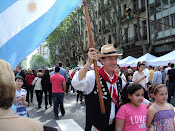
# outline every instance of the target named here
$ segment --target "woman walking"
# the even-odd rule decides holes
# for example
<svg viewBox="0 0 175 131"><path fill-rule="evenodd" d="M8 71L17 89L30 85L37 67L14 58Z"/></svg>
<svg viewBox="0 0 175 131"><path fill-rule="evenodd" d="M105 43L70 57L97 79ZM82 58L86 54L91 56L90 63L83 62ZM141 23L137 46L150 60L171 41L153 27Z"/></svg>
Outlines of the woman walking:
<svg viewBox="0 0 175 131"><path fill-rule="evenodd" d="M42 77L41 83L43 91L44 91L45 97L45 109L47 109L48 102L47 97L47 92L49 92L49 103L51 107L52 105L52 101L51 97L52 91L52 86L50 82L50 79L49 70L45 70L45 72L43 76Z"/></svg>
<svg viewBox="0 0 175 131"><path fill-rule="evenodd" d="M37 74L37 78L36 76L32 83L32 85L36 85L34 87L34 89L36 93L37 100L38 104L38 109L42 108L41 107L42 101L43 92L41 82L42 78L42 74L43 73L39 72Z"/></svg>
<svg viewBox="0 0 175 131"><path fill-rule="evenodd" d="M25 80L27 88L27 96L26 100L29 104L30 103L29 96L29 94L31 94L30 95L31 99L30 97L32 103L33 101L33 92L34 86L32 84L33 79L34 81L35 76L33 75L33 71L29 69L28 72L28 73L25 78ZM29 93L29 92L30 92L30 93Z"/></svg>

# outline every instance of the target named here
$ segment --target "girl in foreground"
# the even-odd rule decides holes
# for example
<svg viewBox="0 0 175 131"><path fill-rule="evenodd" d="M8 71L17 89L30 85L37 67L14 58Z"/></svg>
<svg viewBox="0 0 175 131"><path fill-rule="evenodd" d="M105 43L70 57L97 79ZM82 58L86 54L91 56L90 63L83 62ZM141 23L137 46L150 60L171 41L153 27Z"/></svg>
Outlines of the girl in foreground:
<svg viewBox="0 0 175 131"><path fill-rule="evenodd" d="M142 104L142 103L144 96L144 87L137 83L133 83L128 86L125 86L122 93L122 104L123 104L119 109L116 116L116 127L115 131L146 131L147 110L147 108L145 104Z"/></svg>
<svg viewBox="0 0 175 131"><path fill-rule="evenodd" d="M155 102L150 106L148 110L147 121L147 126L148 130L154 128L155 131L173 131L175 130L174 125L174 110L172 105L168 103L167 102L168 97L168 93L166 85L162 84L161 84L157 86L153 89L153 97L155 98Z"/></svg>

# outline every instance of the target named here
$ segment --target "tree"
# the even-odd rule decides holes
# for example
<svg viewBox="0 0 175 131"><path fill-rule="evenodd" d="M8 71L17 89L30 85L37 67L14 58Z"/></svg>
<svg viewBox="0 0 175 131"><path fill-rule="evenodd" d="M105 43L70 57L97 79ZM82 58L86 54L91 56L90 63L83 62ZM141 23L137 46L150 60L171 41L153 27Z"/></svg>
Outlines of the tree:
<svg viewBox="0 0 175 131"><path fill-rule="evenodd" d="M78 60L76 63L77 57L81 57L83 60L87 60L85 58L84 51L83 32L83 30L85 23L83 18L82 18L84 14L83 13L83 7L79 7L81 8L78 8L74 11L57 27L46 40L47 42L47 46L49 47L50 51L50 59L51 63L55 65L56 64L60 61L67 64L65 65L68 66L72 64L78 63ZM71 51L73 50L75 54L75 56L71 57Z"/></svg>
<svg viewBox="0 0 175 131"><path fill-rule="evenodd" d="M30 68L33 69L37 69L41 67L44 67L48 65L48 62L41 56L37 54L33 55L32 56L30 62Z"/></svg>
<svg viewBox="0 0 175 131"><path fill-rule="evenodd" d="M27 69L27 58L26 58L19 64L23 69Z"/></svg>

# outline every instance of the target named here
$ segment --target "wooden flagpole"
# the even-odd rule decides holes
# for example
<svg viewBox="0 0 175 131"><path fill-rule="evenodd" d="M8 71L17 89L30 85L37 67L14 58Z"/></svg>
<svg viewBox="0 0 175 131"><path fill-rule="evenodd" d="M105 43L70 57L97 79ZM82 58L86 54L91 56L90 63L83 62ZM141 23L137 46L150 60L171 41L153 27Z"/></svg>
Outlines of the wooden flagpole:
<svg viewBox="0 0 175 131"><path fill-rule="evenodd" d="M96 80L98 91L99 98L101 111L102 114L105 114L105 110L103 98L102 93L101 85L100 84L99 73L97 65L97 61L94 60L93 63L94 61L94 66L95 72ZM83 0L84 7L86 20L88 30L90 43L91 48L94 48L94 44L92 34L90 22L89 17L88 9L87 5L86 0Z"/></svg>

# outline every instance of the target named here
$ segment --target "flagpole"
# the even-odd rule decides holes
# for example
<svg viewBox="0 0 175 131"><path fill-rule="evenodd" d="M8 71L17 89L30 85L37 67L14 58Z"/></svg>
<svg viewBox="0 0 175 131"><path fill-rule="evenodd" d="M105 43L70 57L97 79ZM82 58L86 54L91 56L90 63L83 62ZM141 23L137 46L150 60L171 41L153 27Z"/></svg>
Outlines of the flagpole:
<svg viewBox="0 0 175 131"><path fill-rule="evenodd" d="M104 103L103 99L101 86L100 84L99 73L97 65L97 61L95 60L93 61L94 65L94 68L95 72L96 80L98 91L99 98L101 111L102 114L105 114L105 110ZM90 22L89 17L88 9L87 5L86 0L83 0L83 2L85 13L86 20L89 36L90 44L91 48L94 48L94 44L92 34Z"/></svg>

